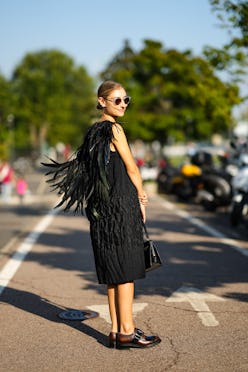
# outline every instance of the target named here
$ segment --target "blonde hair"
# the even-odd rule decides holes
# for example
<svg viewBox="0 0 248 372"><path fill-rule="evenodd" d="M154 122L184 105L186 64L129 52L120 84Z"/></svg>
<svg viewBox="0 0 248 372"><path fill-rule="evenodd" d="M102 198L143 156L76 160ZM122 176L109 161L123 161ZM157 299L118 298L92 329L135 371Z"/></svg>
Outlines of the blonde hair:
<svg viewBox="0 0 248 372"><path fill-rule="evenodd" d="M122 86L121 84L111 80L105 80L99 87L97 93L98 98L101 97L105 98L106 99L113 90L117 89L122 88ZM97 108L97 109L101 109L103 108L99 102L98 101Z"/></svg>

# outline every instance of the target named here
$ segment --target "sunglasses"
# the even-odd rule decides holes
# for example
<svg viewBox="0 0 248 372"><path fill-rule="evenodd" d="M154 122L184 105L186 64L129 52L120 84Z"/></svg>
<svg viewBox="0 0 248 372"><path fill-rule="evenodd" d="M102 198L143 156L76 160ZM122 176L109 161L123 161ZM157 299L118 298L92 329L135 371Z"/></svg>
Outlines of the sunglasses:
<svg viewBox="0 0 248 372"><path fill-rule="evenodd" d="M129 96L124 97L123 99L119 97L111 99L104 99L111 102L115 104L116 105L120 105L122 101L127 105L130 103L131 97Z"/></svg>

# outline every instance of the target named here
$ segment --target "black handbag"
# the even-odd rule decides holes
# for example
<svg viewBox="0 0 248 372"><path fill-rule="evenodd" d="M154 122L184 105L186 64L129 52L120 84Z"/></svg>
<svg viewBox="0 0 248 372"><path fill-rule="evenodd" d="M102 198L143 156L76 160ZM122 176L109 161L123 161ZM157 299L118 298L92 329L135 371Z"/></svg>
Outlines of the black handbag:
<svg viewBox="0 0 248 372"><path fill-rule="evenodd" d="M147 270L145 271L150 271L160 267L162 265L162 261L159 254L158 250L153 240L151 240L147 231L145 224L143 224L144 232L145 232L144 245L145 268Z"/></svg>

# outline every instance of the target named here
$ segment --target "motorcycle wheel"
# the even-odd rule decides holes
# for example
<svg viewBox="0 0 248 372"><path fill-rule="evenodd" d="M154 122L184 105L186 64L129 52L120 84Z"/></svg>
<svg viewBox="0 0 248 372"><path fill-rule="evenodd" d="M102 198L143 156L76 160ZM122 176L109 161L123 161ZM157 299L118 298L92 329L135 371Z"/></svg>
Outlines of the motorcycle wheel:
<svg viewBox="0 0 248 372"><path fill-rule="evenodd" d="M177 197L180 200L184 201L188 201L192 196L192 189L188 181L186 179L185 181L180 184L180 183L175 185L174 189L174 193Z"/></svg>
<svg viewBox="0 0 248 372"><path fill-rule="evenodd" d="M206 190L211 194L213 195L214 199L213 204L215 204L215 208L218 207L230 205L232 196L231 188L230 184L223 178L217 175L206 175L204 178L204 182Z"/></svg>
<svg viewBox="0 0 248 372"><path fill-rule="evenodd" d="M202 203L202 205L206 211L213 212L215 211L217 207L215 203L207 200L203 200Z"/></svg>
<svg viewBox="0 0 248 372"><path fill-rule="evenodd" d="M160 174L157 180L157 187L158 193L164 194L162 193L171 193L171 181L169 177L164 173Z"/></svg>

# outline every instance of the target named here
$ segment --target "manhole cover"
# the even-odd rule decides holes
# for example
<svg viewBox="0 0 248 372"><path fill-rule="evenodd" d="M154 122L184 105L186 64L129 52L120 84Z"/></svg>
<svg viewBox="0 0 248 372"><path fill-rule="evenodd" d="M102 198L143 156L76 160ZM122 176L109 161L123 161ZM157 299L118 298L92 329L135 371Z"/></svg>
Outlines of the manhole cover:
<svg viewBox="0 0 248 372"><path fill-rule="evenodd" d="M67 310L62 312L58 314L58 317L65 320L84 320L97 317L100 315L96 312L88 310L78 310L70 309L72 310Z"/></svg>

